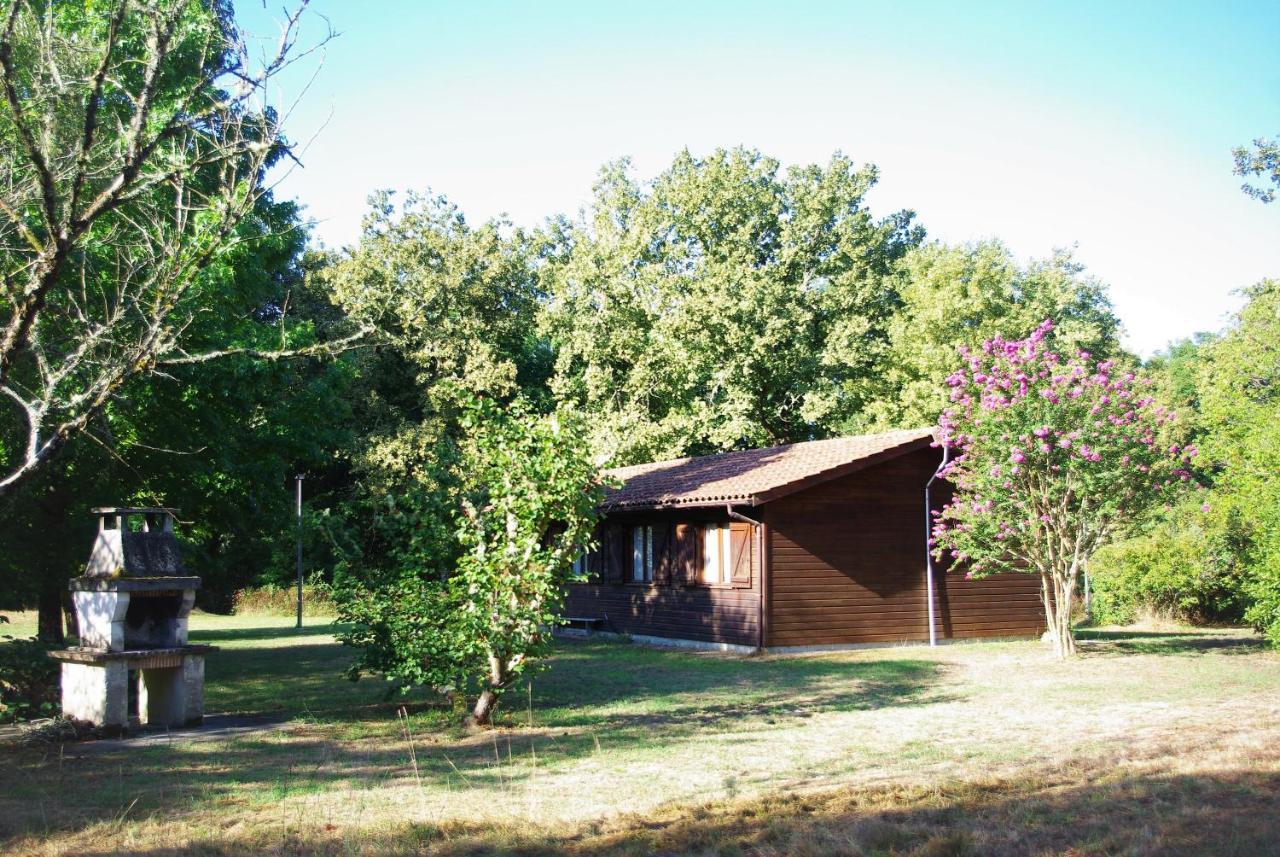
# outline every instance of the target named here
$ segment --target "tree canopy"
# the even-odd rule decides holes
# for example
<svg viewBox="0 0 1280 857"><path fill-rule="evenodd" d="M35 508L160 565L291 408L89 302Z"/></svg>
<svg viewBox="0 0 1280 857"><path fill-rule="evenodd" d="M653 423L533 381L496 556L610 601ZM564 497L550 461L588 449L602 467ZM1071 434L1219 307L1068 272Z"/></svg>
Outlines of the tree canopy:
<svg viewBox="0 0 1280 857"><path fill-rule="evenodd" d="M887 352L887 324L900 303L892 276L899 259L924 236L908 210L875 219L864 202L879 173L838 153L826 164L782 170L778 161L739 147L696 159L685 151L653 181L642 185L631 176L626 161L608 165L599 176L590 210L575 221L560 219L549 226L540 277L548 299L540 326L556 356L551 392L590 416L593 447L617 463L768 445L830 434L838 426L855 420L874 392L874 373Z"/></svg>

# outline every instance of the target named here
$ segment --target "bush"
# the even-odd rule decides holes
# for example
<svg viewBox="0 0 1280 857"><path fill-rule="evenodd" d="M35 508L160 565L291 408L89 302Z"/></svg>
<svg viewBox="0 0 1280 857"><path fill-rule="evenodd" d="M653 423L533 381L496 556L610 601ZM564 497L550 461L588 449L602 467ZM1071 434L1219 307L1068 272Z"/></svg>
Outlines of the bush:
<svg viewBox="0 0 1280 857"><path fill-rule="evenodd" d="M34 638L18 639L4 634L0 639L0 722L8 723L24 721L57 715L59 706L59 664L46 655L52 647Z"/></svg>
<svg viewBox="0 0 1280 857"><path fill-rule="evenodd" d="M270 585L239 590L232 596L232 611L236 614L260 614L290 616L296 615L297 597L296 588ZM336 612L330 585L320 582L303 585L304 615L334 616Z"/></svg>
<svg viewBox="0 0 1280 857"><path fill-rule="evenodd" d="M1165 521L1144 533L1100 549L1091 560L1090 567L1093 596L1093 620L1101 624L1129 624L1151 615L1195 623L1241 622L1247 601L1233 565L1216 549L1218 540L1198 523L1184 518L1181 522Z"/></svg>

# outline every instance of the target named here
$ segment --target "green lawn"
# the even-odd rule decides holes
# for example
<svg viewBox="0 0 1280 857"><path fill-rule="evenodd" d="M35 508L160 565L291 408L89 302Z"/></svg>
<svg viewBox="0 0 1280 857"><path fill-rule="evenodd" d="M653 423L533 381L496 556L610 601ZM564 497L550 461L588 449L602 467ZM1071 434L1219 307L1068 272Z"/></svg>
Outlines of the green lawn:
<svg viewBox="0 0 1280 857"><path fill-rule="evenodd" d="M749 657L658 650L612 642L562 642L548 669L507 697L497 730L464 734L442 701L422 692L387 700L379 681L347 682L341 674L350 657L318 622L296 632L288 618L195 616L192 638L222 647L207 663L207 709L264 719L262 731L225 739L165 743L126 751L88 744L0 750L0 846L21 854L188 853L855 854L1280 853L1280 660L1243 631L1137 632L1125 629L1083 632L1083 658L1060 665L1033 641L877 649L825 655Z"/></svg>

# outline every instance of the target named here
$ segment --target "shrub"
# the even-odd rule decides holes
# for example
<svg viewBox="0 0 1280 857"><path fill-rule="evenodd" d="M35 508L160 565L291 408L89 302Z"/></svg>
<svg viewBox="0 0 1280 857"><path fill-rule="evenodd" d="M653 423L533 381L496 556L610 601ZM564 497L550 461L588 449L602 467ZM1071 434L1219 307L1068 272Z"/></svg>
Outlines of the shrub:
<svg viewBox="0 0 1280 857"><path fill-rule="evenodd" d="M1129 624L1147 616L1160 616L1193 623L1239 622L1243 617L1246 600L1233 566L1216 548L1219 540L1198 522L1185 517L1177 521L1164 521L1144 533L1102 548L1094 556L1090 563L1094 620L1102 624Z"/></svg>
<svg viewBox="0 0 1280 857"><path fill-rule="evenodd" d="M292 616L296 614L297 592L295 587L266 585L239 590L232 596L232 612L236 614L258 614ZM332 616L336 613L330 586L321 581L303 585L304 614Z"/></svg>
<svg viewBox="0 0 1280 857"><path fill-rule="evenodd" d="M59 665L47 656L50 646L34 638L15 638L4 634L0 639L0 722L8 723L25 721L57 714L59 698Z"/></svg>

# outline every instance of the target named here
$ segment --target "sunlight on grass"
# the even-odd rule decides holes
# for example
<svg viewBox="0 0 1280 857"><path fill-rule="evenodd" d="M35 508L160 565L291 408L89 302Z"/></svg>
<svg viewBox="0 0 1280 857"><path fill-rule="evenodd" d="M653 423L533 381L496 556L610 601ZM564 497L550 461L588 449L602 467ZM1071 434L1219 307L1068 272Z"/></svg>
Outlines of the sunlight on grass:
<svg viewBox="0 0 1280 857"><path fill-rule="evenodd" d="M465 734L443 700L423 690L386 699L384 682L343 678L352 654L334 642L329 620L311 620L299 631L288 617L194 615L191 639L220 647L207 661L208 710L264 717L282 724L228 740L181 741L126 752L87 744L12 750L3 759L0 834L17 853L96 853L118 849L208 853L378 853L430 849L448 853L526 852L643 854L659 848L674 854L743 850L761 854L842 853L837 843L859 843L864 853L944 853L945 842L992 843L992 827L960 820L970 808L1049 840L1099 808L1094 796L1110 793L1121 807L1139 807L1157 783L1183 777L1161 794L1173 813L1191 813L1192 795L1215 794L1229 816L1280 770L1280 660L1240 632L1195 632L1156 637L1099 631L1084 635L1083 658L1058 665L1037 642L880 649L806 656L751 657L661 650L603 641L560 641L549 667L509 694L493 732ZM1106 771L1127 772L1126 779L1075 792L1065 803L1046 795ZM1086 824L1081 854L1108 850L1104 833ZM1054 733L1043 724L1069 714L1071 730ZM1245 823L1240 842L1254 844L1253 827Z"/></svg>

